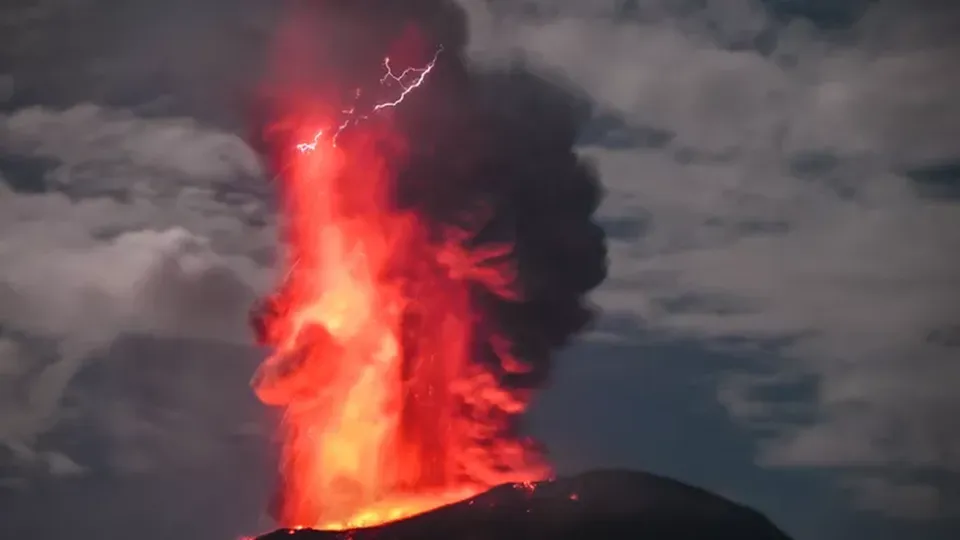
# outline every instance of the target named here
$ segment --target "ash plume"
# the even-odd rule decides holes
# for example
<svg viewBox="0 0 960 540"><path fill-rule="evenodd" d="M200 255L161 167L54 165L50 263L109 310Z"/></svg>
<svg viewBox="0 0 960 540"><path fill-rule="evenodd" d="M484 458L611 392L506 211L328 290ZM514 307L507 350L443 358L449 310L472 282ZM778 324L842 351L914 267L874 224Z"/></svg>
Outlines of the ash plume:
<svg viewBox="0 0 960 540"><path fill-rule="evenodd" d="M519 424L532 392L549 378L552 353L589 324L594 313L585 296L606 276L605 234L591 219L603 193L593 168L573 151L580 126L590 118L589 102L569 89L518 65L498 71L475 70L465 61L466 27L464 14L453 1L327 1L291 3L290 24L282 30L275 65L264 85L256 113L255 142L281 178L303 131L301 122L316 108L318 117L338 111L364 123L357 133L386 132L378 157L390 171L386 207L414 217L428 239L397 250L378 278L401 286L409 302L403 309L399 331L404 392L399 421L399 444L409 440L419 456L415 471L399 473L400 488L450 488L465 483L484 486L539 478L550 472L537 445L520 436ZM445 319L444 288L467 287L470 307L469 357L475 368L455 367L442 357ZM375 115L373 105L385 103L381 94L386 57L400 69L432 63L428 81L406 97L401 105ZM283 284L277 294L254 308L252 322L262 343L273 344L271 320L284 319ZM286 522L314 521L318 511L284 508L284 482L299 482L295 457L282 469L277 514ZM351 145L368 140L348 128L337 132L336 145L349 154ZM281 361L281 372L300 370L309 354L297 353ZM301 351L327 348L331 340L320 337L316 344L304 343ZM500 441L512 441L515 450L504 451Z"/></svg>
<svg viewBox="0 0 960 540"><path fill-rule="evenodd" d="M590 104L582 94L519 63L496 71L473 68L464 57L467 35L465 15L456 2L445 0L316 0L289 3L296 36L277 48L284 59L271 74L257 107L254 144L280 169L278 159L295 142L274 122L277 104L292 98L322 99L336 93L340 99L357 88L374 88L382 73L383 57L404 57L413 65L443 47L429 81L393 112L393 128L405 138L406 158L397 168L393 203L427 218L439 236L450 227L470 230L464 246L473 253L482 253L485 246L512 244L513 250L487 263L515 265L515 281L501 286L476 278L475 294L484 311L481 324L493 324L510 336L516 357L530 367L521 374L504 373L506 385L535 388L548 378L552 353L590 323L594 312L585 295L607 276L605 232L591 219L602 198L602 188L593 166L573 150L579 131L590 116ZM492 365L499 365L493 345L478 345Z"/></svg>

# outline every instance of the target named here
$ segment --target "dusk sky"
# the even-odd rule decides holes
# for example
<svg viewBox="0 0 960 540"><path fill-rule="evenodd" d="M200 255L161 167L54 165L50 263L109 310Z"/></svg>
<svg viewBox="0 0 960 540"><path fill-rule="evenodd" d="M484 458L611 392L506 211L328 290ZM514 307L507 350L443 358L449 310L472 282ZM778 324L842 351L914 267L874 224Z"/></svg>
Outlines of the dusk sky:
<svg viewBox="0 0 960 540"><path fill-rule="evenodd" d="M595 160L607 193L597 218L609 236L610 277L591 297L603 313L593 328L560 354L553 380L530 411L529 430L546 443L559 472L623 466L654 472L705 488L762 511L796 540L932 540L954 538L960 527L960 258L960 3L950 0L458 0L470 18L470 60L488 70L520 58L582 90L595 102L596 116L582 136L581 153ZM45 0L6 2L0 8L0 538L226 539L270 529L265 510L277 466L269 441L276 418L253 397L248 382L264 351L253 348L247 308L273 284L276 220L269 178L245 139L242 89L255 81L279 12L270 0Z"/></svg>

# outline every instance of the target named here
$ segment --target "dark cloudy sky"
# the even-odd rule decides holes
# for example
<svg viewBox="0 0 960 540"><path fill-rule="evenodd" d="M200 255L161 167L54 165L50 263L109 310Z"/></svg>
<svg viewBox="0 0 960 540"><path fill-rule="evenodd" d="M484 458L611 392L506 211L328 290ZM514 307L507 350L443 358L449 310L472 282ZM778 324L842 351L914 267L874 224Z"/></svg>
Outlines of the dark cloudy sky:
<svg viewBox="0 0 960 540"><path fill-rule="evenodd" d="M595 157L609 192L599 217L611 237L611 278L593 297L605 311L595 330L562 355L554 382L533 411L530 427L548 443L563 472L604 465L638 467L692 482L758 508L799 540L946 539L960 527L960 288L960 6L949 0L530 0L522 2L460 0L471 17L473 60L494 67L521 55L582 87L597 103L598 116L583 138L582 153ZM25 538L227 538L270 526L262 514L274 467L266 442L272 419L252 398L246 383L259 357L245 327L246 306L271 283L274 236L271 196L256 156L243 142L243 89L254 81L277 16L276 3L257 0L22 0L0 6L0 538L16 533Z"/></svg>

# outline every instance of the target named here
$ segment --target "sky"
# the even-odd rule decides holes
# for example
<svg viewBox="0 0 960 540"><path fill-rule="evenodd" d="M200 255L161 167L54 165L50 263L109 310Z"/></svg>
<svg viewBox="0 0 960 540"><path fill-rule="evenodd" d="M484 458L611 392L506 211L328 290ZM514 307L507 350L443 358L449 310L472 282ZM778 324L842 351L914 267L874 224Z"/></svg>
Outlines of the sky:
<svg viewBox="0 0 960 540"><path fill-rule="evenodd" d="M960 435L953 415L960 411L960 301L960 70L960 6L948 0L594 0L460 1L469 16L472 61L493 67L521 57L581 88L596 102L596 117L582 137L580 152L595 161L608 194L597 216L610 240L610 278L592 297L603 313L593 329L560 355L551 386L538 397L528 422L563 473L603 466L629 466L688 481L759 509L797 540L950 538L960 527ZM146 526L145 538L224 538L269 528L263 509L273 478L274 457L267 442L276 419L251 396L248 379L264 351L253 348L245 317L251 301L271 285L276 237L270 189L256 155L243 141L243 108L235 89L252 82L277 18L276 9L258 0L63 1L6 2L0 9L0 530L36 538L122 538L132 526Z"/></svg>

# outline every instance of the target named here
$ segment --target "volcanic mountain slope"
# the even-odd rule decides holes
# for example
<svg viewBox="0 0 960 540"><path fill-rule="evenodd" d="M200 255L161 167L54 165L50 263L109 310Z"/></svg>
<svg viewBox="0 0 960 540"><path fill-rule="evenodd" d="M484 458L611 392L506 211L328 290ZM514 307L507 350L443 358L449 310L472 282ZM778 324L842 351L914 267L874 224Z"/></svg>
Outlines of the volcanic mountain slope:
<svg viewBox="0 0 960 540"><path fill-rule="evenodd" d="M529 540L533 539L568 540L634 539L641 540L791 540L766 518L757 512L706 491L665 478L641 472L618 470L587 472L579 476L535 483L502 485L470 499L403 520L380 526L343 532L282 529L262 536L257 540L331 540L335 538L357 540Z"/></svg>

